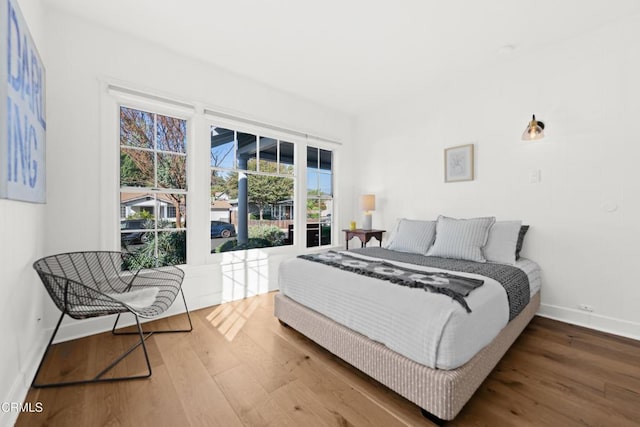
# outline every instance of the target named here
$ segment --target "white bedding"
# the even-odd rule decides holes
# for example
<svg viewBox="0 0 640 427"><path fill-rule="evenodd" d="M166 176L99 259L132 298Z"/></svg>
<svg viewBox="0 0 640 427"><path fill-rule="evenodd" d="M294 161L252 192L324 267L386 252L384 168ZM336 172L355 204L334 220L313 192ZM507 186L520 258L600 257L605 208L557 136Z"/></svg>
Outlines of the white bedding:
<svg viewBox="0 0 640 427"><path fill-rule="evenodd" d="M507 323L509 314L507 298L504 288L495 280L475 274L455 272L456 275L478 278L485 280L484 285L473 291L466 299L473 313L467 313L461 305L447 296L407 287L345 271L318 263L295 258L284 262L280 265L279 280L280 291L293 300L314 310L349 328L358 332L417 362L433 368L454 369L464 364L486 345L490 343ZM521 258L515 265L527 273L530 280L531 296L540 289L539 267L532 261ZM439 269L393 262L391 263L423 271L443 271ZM350 252L349 255L367 259L371 258Z"/></svg>

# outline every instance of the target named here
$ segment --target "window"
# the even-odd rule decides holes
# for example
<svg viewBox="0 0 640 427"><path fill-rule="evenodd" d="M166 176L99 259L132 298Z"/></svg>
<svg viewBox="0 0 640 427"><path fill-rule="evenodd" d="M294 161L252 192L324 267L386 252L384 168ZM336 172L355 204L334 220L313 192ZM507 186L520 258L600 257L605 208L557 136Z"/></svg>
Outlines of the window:
<svg viewBox="0 0 640 427"><path fill-rule="evenodd" d="M308 146L307 151L307 209L306 232L307 237L306 242L307 247L313 247L326 245L330 245L332 237L333 197L333 185L332 152L324 149Z"/></svg>
<svg viewBox="0 0 640 427"><path fill-rule="evenodd" d="M128 267L151 267L186 263L186 217L187 177L186 172L187 156L186 152L187 134L186 120L121 106L120 111L120 201L121 217L124 210L127 215L121 222L121 247L123 251L132 253Z"/></svg>
<svg viewBox="0 0 640 427"><path fill-rule="evenodd" d="M211 125L210 132L210 166L211 170L210 191L211 200L210 211L211 252L217 252L287 245L293 244L294 220L294 182L295 178L294 157L294 144L265 136L251 134Z"/></svg>

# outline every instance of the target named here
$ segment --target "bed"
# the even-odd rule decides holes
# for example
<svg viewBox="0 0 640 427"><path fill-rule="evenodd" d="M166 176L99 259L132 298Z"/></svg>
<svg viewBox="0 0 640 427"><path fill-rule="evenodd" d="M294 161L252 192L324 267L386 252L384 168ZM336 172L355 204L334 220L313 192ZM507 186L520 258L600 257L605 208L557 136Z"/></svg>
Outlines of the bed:
<svg viewBox="0 0 640 427"><path fill-rule="evenodd" d="M509 266L493 263L451 259L397 251L387 245L387 249L371 248L333 252L327 258L338 258L344 265L347 258L351 264L384 262L388 266L410 272L437 274L446 272L471 280L480 280L484 283L465 297L466 308L449 295L401 285L388 279L369 274L361 274L307 257L300 257L286 261L281 265L279 277L280 291L275 297L274 312L280 321L300 332L339 357L422 408L428 416L448 421L455 417L536 313L540 303L540 268L533 262L522 257ZM523 278L520 293L526 293L524 300L503 284L505 270ZM432 246L433 240L427 239L425 245ZM515 313L514 305L520 306Z"/></svg>

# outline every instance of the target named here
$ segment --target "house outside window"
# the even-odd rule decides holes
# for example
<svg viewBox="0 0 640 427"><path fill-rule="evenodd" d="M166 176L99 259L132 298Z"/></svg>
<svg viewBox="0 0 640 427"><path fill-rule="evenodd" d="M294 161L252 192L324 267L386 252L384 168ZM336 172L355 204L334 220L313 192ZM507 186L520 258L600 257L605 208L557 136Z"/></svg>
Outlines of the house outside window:
<svg viewBox="0 0 640 427"><path fill-rule="evenodd" d="M186 224L187 178L187 124L186 120L132 108L120 106L120 211L127 214L120 224L121 250L131 254L127 267L152 267L186 263Z"/></svg>
<svg viewBox="0 0 640 427"><path fill-rule="evenodd" d="M292 245L294 241L295 201L295 180L294 143L256 134L248 133L212 125L210 129L210 194L211 198L210 215L210 235L212 252L224 252L245 249Z"/></svg>

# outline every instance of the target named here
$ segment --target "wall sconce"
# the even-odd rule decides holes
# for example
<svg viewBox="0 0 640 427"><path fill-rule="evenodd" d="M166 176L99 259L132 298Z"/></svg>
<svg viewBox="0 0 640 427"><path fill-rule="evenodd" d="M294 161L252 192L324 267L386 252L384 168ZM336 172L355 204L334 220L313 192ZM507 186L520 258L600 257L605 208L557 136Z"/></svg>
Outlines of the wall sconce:
<svg viewBox="0 0 640 427"><path fill-rule="evenodd" d="M534 114L531 121L530 121L522 135L522 140L528 141L533 140L538 140L544 138L544 130L545 126L543 122L536 120L535 116Z"/></svg>
<svg viewBox="0 0 640 427"><path fill-rule="evenodd" d="M365 230L372 230L372 213L375 209L375 195L371 194L361 195L360 202L361 206L361 210L363 210L365 215L363 224L362 228Z"/></svg>

